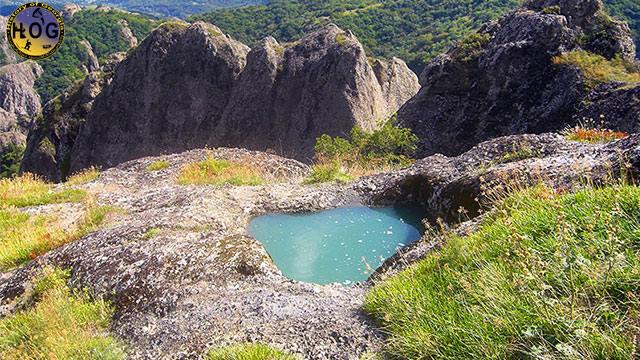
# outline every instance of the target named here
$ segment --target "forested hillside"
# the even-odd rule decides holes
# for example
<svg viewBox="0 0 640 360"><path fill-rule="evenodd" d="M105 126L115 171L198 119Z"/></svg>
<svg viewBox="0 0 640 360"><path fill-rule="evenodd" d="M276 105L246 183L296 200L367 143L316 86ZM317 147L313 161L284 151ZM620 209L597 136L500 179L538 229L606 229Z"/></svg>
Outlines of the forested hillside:
<svg viewBox="0 0 640 360"><path fill-rule="evenodd" d="M333 22L343 28L351 30L373 55L384 57L397 56L407 61L414 70L419 71L429 59L447 49L454 41L489 20L497 17L520 4L520 0L349 0L345 1L331 0L318 1L312 0L272 0L269 5L217 10L193 16L192 20L203 20L213 23L240 40L251 45L264 36L271 35L280 41L292 41L298 38L307 30L328 22ZM627 20L635 31L636 39L640 38L640 2L636 0L607 0L608 11L617 17Z"/></svg>
<svg viewBox="0 0 640 360"><path fill-rule="evenodd" d="M131 30L135 37L141 40L157 25L158 21L148 17L115 10L109 11L83 10L78 12L70 19L66 21L64 45L60 47L59 51L51 57L37 62L44 68L44 74L36 81L36 87L42 98L43 104L57 95L74 81L82 79L85 75L82 69L82 65L87 63L88 57L86 47L81 44L82 39L88 41L91 45L96 56L101 60L110 54L128 49L129 45L121 32L123 27L122 20L126 21L126 26Z"/></svg>
<svg viewBox="0 0 640 360"><path fill-rule="evenodd" d="M48 2L56 8L60 8L67 3L74 3L82 6L99 4L101 5L118 7L125 10L158 16L169 17L184 17L217 8L223 8L244 6L248 5L265 4L267 0L193 0L188 2L180 0L104 0L100 1L88 0L76 0L70 1L56 0ZM0 0L0 11L4 16L9 14L17 7L17 2L10 0Z"/></svg>

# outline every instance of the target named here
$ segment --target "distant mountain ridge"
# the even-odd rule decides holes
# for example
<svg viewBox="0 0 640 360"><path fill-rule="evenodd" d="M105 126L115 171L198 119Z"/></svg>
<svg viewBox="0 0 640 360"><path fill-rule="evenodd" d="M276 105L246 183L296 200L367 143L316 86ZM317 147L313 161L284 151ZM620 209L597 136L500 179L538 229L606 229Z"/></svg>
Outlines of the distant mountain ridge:
<svg viewBox="0 0 640 360"><path fill-rule="evenodd" d="M84 0L64 1L57 0L48 2L53 5L61 8L63 4L72 3L83 6L88 6L92 5L101 6L110 6L117 7L124 10L157 16L168 17L184 17L218 8L226 8L253 5L267 4L267 0L194 0L187 2L179 0ZM12 12L16 6L16 2L12 1L0 0L0 13L6 16Z"/></svg>

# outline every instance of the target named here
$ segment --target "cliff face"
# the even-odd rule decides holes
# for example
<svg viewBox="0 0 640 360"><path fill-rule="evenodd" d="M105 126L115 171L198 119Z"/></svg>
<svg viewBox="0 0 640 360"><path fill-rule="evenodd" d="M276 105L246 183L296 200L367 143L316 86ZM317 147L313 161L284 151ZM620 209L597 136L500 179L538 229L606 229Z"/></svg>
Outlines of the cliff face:
<svg viewBox="0 0 640 360"><path fill-rule="evenodd" d="M231 100L217 129L214 144L226 146L236 146L262 150L270 150L306 161L312 158L315 139L322 134L345 135L356 125L370 131L377 126L377 122L391 115L418 90L417 78L400 59L394 59L389 64L377 61L384 70L380 71L380 80L370 65L362 46L352 34L343 31L334 25L329 25L289 46L282 45L272 38L265 39L248 56L247 65L234 89Z"/></svg>
<svg viewBox="0 0 640 360"><path fill-rule="evenodd" d="M419 93L400 110L398 116L400 124L412 128L421 139L420 155L438 153L456 155L485 140L505 135L527 133L538 133L558 130L577 123L577 109L590 92L579 68L554 64L553 57L566 52L583 49L610 59L616 56L628 61L634 61L635 48L627 25L612 20L603 13L601 0L559 0L532 1L525 3L525 8L513 11L495 22L484 26L478 33L462 41L448 52L434 59L421 74L422 87ZM631 128L638 131L640 120L636 118ZM615 128L620 124L614 122L609 124Z"/></svg>
<svg viewBox="0 0 640 360"><path fill-rule="evenodd" d="M11 143L18 145L23 145L30 119L41 111L40 98L34 88L34 83L38 77L42 74L42 68L34 62L28 61L17 64L11 64L0 67L0 133L12 133L11 136L4 136L3 139L12 139ZM7 145L4 140L1 145Z"/></svg>
<svg viewBox="0 0 640 360"><path fill-rule="evenodd" d="M179 23L167 23L153 33L116 68L112 83L99 95L75 144L71 159L71 171L77 170L92 165L109 166L131 159L151 154L172 153L190 148L202 147L206 145L215 124L223 112L235 81L244 66L248 47L225 36L214 26L202 23L190 25Z"/></svg>
<svg viewBox="0 0 640 360"><path fill-rule="evenodd" d="M72 151L71 172L93 165L109 167L124 161L149 155L169 153L208 146L229 146L273 151L303 160L311 160L315 138L325 133L333 135L347 134L354 125L373 130L377 122L393 114L401 104L417 92L419 85L416 77L400 59L393 59L389 63L378 61L374 72L361 45L354 36L331 24L289 46L280 45L273 38L267 38L250 53L247 47L223 34L214 26L203 23L187 24L170 23L157 30L117 67L112 83L98 96Z"/></svg>

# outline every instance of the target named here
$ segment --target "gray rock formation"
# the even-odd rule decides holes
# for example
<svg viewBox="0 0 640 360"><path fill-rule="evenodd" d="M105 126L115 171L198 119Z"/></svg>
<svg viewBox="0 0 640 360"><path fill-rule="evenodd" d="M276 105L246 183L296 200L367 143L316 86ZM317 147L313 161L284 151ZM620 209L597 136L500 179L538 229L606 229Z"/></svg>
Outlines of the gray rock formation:
<svg viewBox="0 0 640 360"><path fill-rule="evenodd" d="M26 136L31 118L40 112L41 108L40 102L40 98L34 88L34 84L37 79L42 73L42 69L37 63L30 61L15 64L11 64L0 67L0 133L5 133L9 132L21 134L21 136L12 136L9 138L18 139L22 139Z"/></svg>
<svg viewBox="0 0 640 360"><path fill-rule="evenodd" d="M315 140L320 134L344 135L356 124L367 130L373 129L379 121L394 113L402 102L411 97L418 89L417 78L401 60L394 59L387 63L379 62L376 73L369 64L362 46L352 34L342 31L334 25L327 26L288 47L278 44L273 38L267 38L250 53L247 47L223 34L217 27L203 23L189 25L174 22L164 25L143 42L116 70L113 82L97 99L72 153L71 164L72 172L91 165L110 167L127 160L149 155L179 152L188 149L209 146L229 146L271 151L304 160L311 160Z"/></svg>
<svg viewBox="0 0 640 360"><path fill-rule="evenodd" d="M133 48L137 46L138 44L138 40L135 36L131 30L128 25L128 22L124 19L122 19L118 21L118 22L121 27L121 31L120 32L122 37L127 43L129 48Z"/></svg>
<svg viewBox="0 0 640 360"><path fill-rule="evenodd" d="M60 11L60 14L63 16L64 20L70 20L73 16L73 15L82 10L81 6L76 4L65 4Z"/></svg>
<svg viewBox="0 0 640 360"><path fill-rule="evenodd" d="M163 25L154 32L121 63L116 68L112 83L99 95L74 146L71 159L71 172L92 165L111 166L127 160L152 154L173 153L192 148L204 147L208 142L214 127L223 112L235 81L245 64L245 59L249 49L244 45L223 35L217 27L203 23L188 24L173 22Z"/></svg>
<svg viewBox="0 0 640 360"><path fill-rule="evenodd" d="M11 48L5 35L0 41L0 65L12 64L22 61L19 57ZM0 29L6 29L8 18L4 16L0 16Z"/></svg>
<svg viewBox="0 0 640 360"><path fill-rule="evenodd" d="M100 66L98 59L93 50L92 46L89 42L85 40L81 40L80 45L84 47L87 53L87 59L88 57L87 64L82 65L86 68L86 73L90 73L99 70Z"/></svg>
<svg viewBox="0 0 640 360"><path fill-rule="evenodd" d="M577 108L590 92L582 74L577 67L554 64L553 57L572 50L585 49L608 58L616 55L628 60L634 59L635 49L628 27L609 18L602 12L601 0L576 1L572 0L532 1L527 2L528 8L518 9L485 26L474 36L462 41L454 48L430 62L421 76L422 90L398 112L400 124L412 128L421 139L419 153L423 156L435 153L456 155L485 140L511 134L538 133L558 130L575 124ZM629 124L621 121L612 125L640 130L640 119L636 118ZM550 6L560 6L559 15L545 9Z"/></svg>
<svg viewBox="0 0 640 360"><path fill-rule="evenodd" d="M267 149L306 161L312 158L315 139L322 134L345 135L356 125L368 130L375 128L378 122L395 113L402 103L415 94L418 89L417 78L400 59L393 59L389 63L378 61L377 74L369 64L363 47L351 33L345 32L334 25L328 25L287 47L270 38L265 39L248 55L247 65L234 89L231 98L216 132L215 145L234 146L263 150Z"/></svg>
<svg viewBox="0 0 640 360"><path fill-rule="evenodd" d="M84 80L73 85L46 105L42 112L42 119L33 123L27 139L25 152L20 167L20 172L36 174L48 180L57 182L65 180L70 173L70 154L82 125L92 107L94 99L111 80L115 66L125 57L125 53L117 53L109 56L101 67L87 75Z"/></svg>

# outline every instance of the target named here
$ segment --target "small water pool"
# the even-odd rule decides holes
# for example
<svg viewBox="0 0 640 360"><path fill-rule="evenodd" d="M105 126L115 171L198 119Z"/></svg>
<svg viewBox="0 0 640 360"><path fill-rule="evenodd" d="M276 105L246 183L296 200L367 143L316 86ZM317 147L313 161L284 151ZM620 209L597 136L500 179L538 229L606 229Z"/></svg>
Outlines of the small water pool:
<svg viewBox="0 0 640 360"><path fill-rule="evenodd" d="M273 214L255 218L250 222L249 231L252 236L262 243L282 273L290 279L319 284L339 283L350 284L366 280L372 272L400 248L418 240L422 232L421 220L425 214L418 207L404 207L379 208L357 207L341 208L306 214Z"/></svg>

